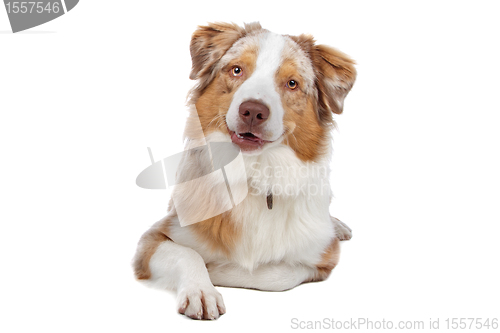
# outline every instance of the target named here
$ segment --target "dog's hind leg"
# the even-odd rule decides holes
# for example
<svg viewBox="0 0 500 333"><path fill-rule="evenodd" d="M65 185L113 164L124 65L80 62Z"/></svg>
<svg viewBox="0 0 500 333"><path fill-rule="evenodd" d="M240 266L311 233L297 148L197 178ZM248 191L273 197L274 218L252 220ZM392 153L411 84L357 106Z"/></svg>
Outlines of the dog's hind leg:
<svg viewBox="0 0 500 333"><path fill-rule="evenodd" d="M282 263L274 263L262 264L251 271L236 264L221 264L209 263L207 266L210 277L213 284L219 286L249 288L270 291L282 291L290 289L300 284L308 282L313 282L326 280L338 263L340 254L340 239L335 237L324 251L319 262L312 265Z"/></svg>
<svg viewBox="0 0 500 333"><path fill-rule="evenodd" d="M292 265L284 263L268 264L261 265L252 271L246 269L235 264L208 264L208 269L212 283L217 286L236 287L248 288L269 291L282 291L290 289L304 282L312 280L316 272L316 268L303 265Z"/></svg>
<svg viewBox="0 0 500 333"><path fill-rule="evenodd" d="M352 237L352 232L351 228L346 225L345 223L334 217L331 217L331 219L334 224L335 229L337 237L338 238L342 241L345 240L350 240Z"/></svg>
<svg viewBox="0 0 500 333"><path fill-rule="evenodd" d="M225 307L221 296L211 282L203 259L195 250L175 243L161 230L159 222L142 236L134 261L134 269L136 278L155 288L166 289L177 292L178 311L183 314L194 319L215 319L225 312Z"/></svg>

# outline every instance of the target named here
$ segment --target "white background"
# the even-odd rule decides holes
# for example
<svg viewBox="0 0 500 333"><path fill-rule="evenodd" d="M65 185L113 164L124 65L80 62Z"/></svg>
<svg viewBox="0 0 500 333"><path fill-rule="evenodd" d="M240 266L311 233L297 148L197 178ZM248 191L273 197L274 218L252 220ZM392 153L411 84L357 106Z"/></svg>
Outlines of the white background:
<svg viewBox="0 0 500 333"><path fill-rule="evenodd" d="M23 33L11 34L6 12L0 7L0 294L1 332L153 332L192 331L215 332L244 331L281 332L292 330L291 319L306 320L365 318L372 320L411 321L441 318L441 329L447 317L499 317L499 187L500 60L498 5L486 1L466 2L250 1L246 2L97 1L83 0L67 15ZM213 21L259 22L271 31L288 34L312 33L320 43L337 47L357 60L358 79L345 104L344 114L336 117L339 129L335 134L332 185L336 197L330 211L353 228L354 238L344 244L340 263L326 282L303 285L282 294L220 287L228 312L216 322L195 322L177 314L174 295L144 287L133 279L130 262L140 235L166 212L168 191L143 190L135 185L135 178L150 162L146 147L151 146L156 159L181 151L190 68L189 40L197 25Z"/></svg>

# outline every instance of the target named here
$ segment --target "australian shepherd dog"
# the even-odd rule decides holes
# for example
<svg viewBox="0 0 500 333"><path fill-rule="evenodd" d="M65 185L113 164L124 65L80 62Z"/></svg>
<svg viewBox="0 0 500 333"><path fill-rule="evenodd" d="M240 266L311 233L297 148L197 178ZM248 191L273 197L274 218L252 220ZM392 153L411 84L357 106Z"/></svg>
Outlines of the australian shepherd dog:
<svg viewBox="0 0 500 333"><path fill-rule="evenodd" d="M152 286L177 292L178 312L194 319L215 319L226 312L222 296L213 286L238 287L272 291L284 291L306 282L325 280L339 261L340 241L351 239L351 229L328 213L331 197L329 164L332 148L331 132L334 125L333 114L342 114L344 101L357 76L353 60L343 53L327 45L318 45L311 35L292 36L276 34L264 29L258 23L246 24L243 28L234 24L214 23L199 27L192 36L190 47L193 67L189 77L197 82L189 95L190 114L185 131L186 152L177 169L177 179L190 180L203 177L204 183L186 183L173 191L177 200L171 201L168 215L150 228L140 239L133 263L136 278ZM244 195L228 209L216 211L212 207L225 200L221 194L227 188L220 177L212 176L213 166L200 157L208 143L224 143L236 149L244 175ZM231 182L231 174L226 169L225 180Z"/></svg>

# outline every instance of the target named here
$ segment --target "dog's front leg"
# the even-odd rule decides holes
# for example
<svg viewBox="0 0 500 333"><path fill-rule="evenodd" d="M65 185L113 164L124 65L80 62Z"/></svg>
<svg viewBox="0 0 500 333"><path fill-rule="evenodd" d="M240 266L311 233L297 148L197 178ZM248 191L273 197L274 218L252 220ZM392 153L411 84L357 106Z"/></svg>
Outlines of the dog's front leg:
<svg viewBox="0 0 500 333"><path fill-rule="evenodd" d="M177 292L178 312L194 319L215 319L226 312L222 297L211 282L203 259L195 250L178 244L168 239L162 238L158 231L153 228L142 237L135 259L136 276L147 284L156 288L172 290ZM148 250L156 248L151 257L147 256Z"/></svg>

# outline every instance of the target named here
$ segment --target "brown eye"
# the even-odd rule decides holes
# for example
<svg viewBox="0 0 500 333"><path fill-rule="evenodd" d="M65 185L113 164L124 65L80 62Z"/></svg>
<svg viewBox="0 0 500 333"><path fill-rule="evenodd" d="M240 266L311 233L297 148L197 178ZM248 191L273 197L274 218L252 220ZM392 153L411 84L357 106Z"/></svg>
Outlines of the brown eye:
<svg viewBox="0 0 500 333"><path fill-rule="evenodd" d="M241 68L237 66L233 67L231 71L232 75L236 77L241 76L243 72L242 68Z"/></svg>
<svg viewBox="0 0 500 333"><path fill-rule="evenodd" d="M286 86L290 89L293 90L297 88L298 86L298 82L294 80L290 80L290 82L289 80Z"/></svg>

